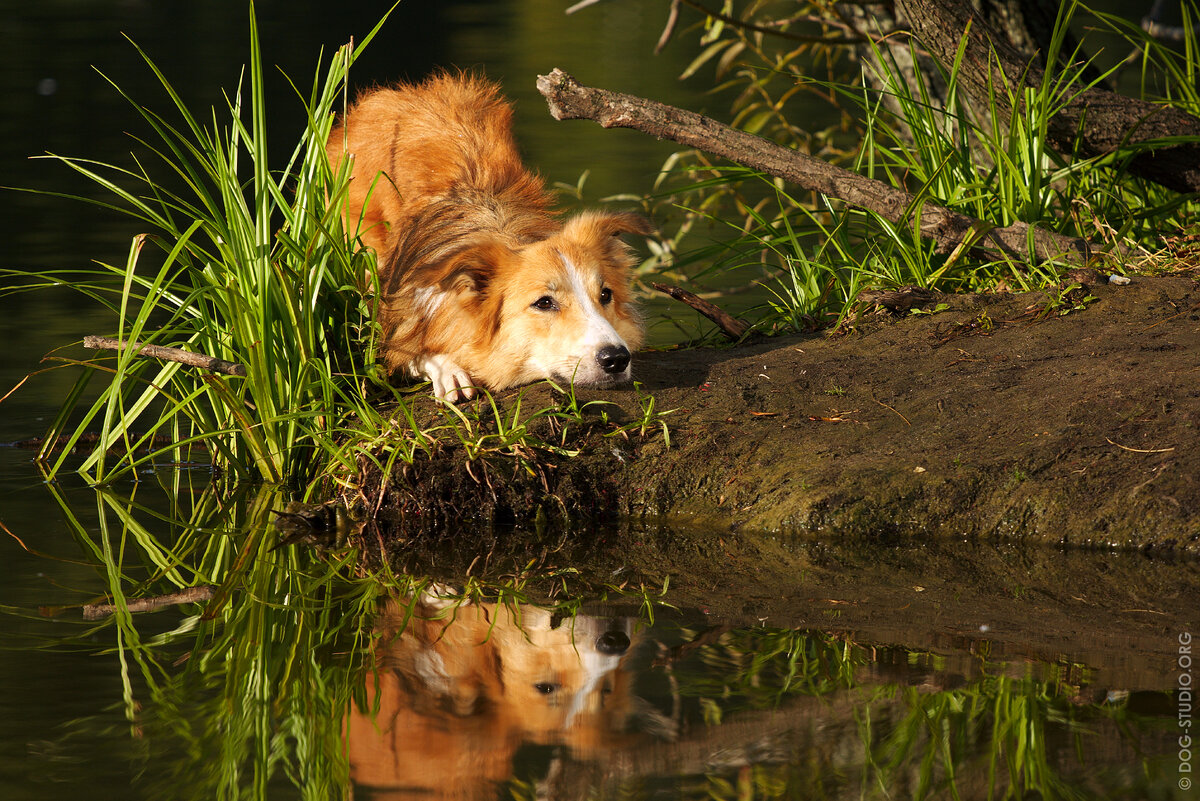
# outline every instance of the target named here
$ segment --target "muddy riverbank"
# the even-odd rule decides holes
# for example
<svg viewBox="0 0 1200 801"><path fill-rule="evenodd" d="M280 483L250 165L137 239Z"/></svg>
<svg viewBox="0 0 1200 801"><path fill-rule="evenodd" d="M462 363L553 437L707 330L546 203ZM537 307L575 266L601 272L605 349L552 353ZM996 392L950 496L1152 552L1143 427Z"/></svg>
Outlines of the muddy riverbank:
<svg viewBox="0 0 1200 801"><path fill-rule="evenodd" d="M666 514L765 531L807 535L1032 539L1049 543L1200 553L1200 340L1200 295L1191 279L1137 279L1127 287L1091 287L1095 301L1059 305L1043 293L946 298L947 308L937 314L864 324L847 336L794 339L740 350L653 355L642 359L642 376L664 408L677 408L670 451L651 445L621 467L620 492L625 512Z"/></svg>
<svg viewBox="0 0 1200 801"><path fill-rule="evenodd" d="M1062 303L1047 293L940 297L936 313L900 317L866 315L842 333L774 339L749 346L639 354L634 375L668 414L669 448L662 435L596 440L580 458L545 459L536 475L496 467L484 480L463 470L461 457L412 477L389 480L385 508L434 511L474 494L479 500L464 507L503 518L521 517L551 496L554 508L589 517L630 516L793 537L881 540L997 539L1200 555L1200 289L1190 278L1136 278L1128 287L1098 284ZM616 419L634 419L638 402L634 391L580 393L581 400L601 399L617 405L602 407ZM555 402L546 387L526 391L527 408Z"/></svg>

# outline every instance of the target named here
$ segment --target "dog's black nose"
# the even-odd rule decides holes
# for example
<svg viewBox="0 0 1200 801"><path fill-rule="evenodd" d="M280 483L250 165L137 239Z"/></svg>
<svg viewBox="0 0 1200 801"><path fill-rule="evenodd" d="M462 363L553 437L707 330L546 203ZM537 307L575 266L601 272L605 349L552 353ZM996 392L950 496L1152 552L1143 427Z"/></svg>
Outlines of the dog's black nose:
<svg viewBox="0 0 1200 801"><path fill-rule="evenodd" d="M598 637L595 644L596 648L600 653L608 655L617 655L622 654L630 647L630 639L623 631L607 631Z"/></svg>
<svg viewBox="0 0 1200 801"><path fill-rule="evenodd" d="M623 345L617 346L609 345L600 349L596 357L596 361L604 372L610 374L615 374L623 372L629 364L631 356L627 348Z"/></svg>

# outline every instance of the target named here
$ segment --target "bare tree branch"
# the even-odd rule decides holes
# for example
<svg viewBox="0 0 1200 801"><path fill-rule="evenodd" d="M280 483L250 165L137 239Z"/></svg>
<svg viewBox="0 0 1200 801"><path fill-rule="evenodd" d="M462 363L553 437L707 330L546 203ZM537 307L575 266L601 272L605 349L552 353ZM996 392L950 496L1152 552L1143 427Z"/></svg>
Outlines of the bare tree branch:
<svg viewBox="0 0 1200 801"><path fill-rule="evenodd" d="M917 221L921 235L934 240L942 253L963 246L997 250L1011 256L1085 263L1092 247L1086 240L1068 237L1022 223L998 227L921 199L910 193L727 126L696 113L629 95L584 86L557 68L548 75L538 77L537 87L547 100L554 119L590 119L605 127L630 128L717 155L873 212L896 225L907 227Z"/></svg>
<svg viewBox="0 0 1200 801"><path fill-rule="evenodd" d="M177 592L155 597L137 599L128 601L126 607L130 613L153 612L170 606L211 600L215 593L215 587L208 585L198 585L182 589ZM83 619L88 620L98 620L114 614L118 607L112 604L98 603L83 605Z"/></svg>
<svg viewBox="0 0 1200 801"><path fill-rule="evenodd" d="M89 349L106 350L124 350L128 348L136 348L139 355L183 364L233 376L244 377L248 374L243 364L226 361L215 357L187 351L177 348L132 342L105 337L90 335L84 338L84 347Z"/></svg>
<svg viewBox="0 0 1200 801"><path fill-rule="evenodd" d="M718 326L727 337L736 342L749 330L750 326L725 312L718 307L691 292L678 287L655 282L650 282L653 288L691 307L709 319Z"/></svg>

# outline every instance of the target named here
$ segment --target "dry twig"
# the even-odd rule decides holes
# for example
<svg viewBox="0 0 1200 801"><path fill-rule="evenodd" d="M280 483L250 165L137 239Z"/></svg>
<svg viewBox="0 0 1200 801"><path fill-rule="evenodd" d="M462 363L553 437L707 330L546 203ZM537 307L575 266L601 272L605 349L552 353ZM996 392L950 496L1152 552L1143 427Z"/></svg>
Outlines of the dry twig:
<svg viewBox="0 0 1200 801"><path fill-rule="evenodd" d="M106 350L124 350L128 348L136 348L139 355L183 364L233 376L243 377L247 375L246 369L242 364L227 361L211 356L182 350L178 348L131 342L101 336L89 335L84 338L84 347L89 349Z"/></svg>
<svg viewBox="0 0 1200 801"><path fill-rule="evenodd" d="M157 611L170 606L211 600L215 593L215 587L208 585L200 585L186 588L178 592L147 598L136 599L127 602L125 606L129 612L134 613ZM83 619L88 620L97 620L114 614L119 609L116 605L104 603L88 604L83 606Z"/></svg>
<svg viewBox="0 0 1200 801"><path fill-rule="evenodd" d="M655 282L650 282L653 288L668 295L672 298L688 305L712 321L732 340L737 341L749 330L750 326L746 323L728 314L713 304L682 288Z"/></svg>

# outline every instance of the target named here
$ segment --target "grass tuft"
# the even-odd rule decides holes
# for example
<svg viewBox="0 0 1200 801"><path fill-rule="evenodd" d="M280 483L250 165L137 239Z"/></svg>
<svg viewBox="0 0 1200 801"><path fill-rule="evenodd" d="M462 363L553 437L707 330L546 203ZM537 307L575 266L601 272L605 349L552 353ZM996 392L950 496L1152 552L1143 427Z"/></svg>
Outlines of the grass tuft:
<svg viewBox="0 0 1200 801"><path fill-rule="evenodd" d="M105 482L161 462L181 463L202 448L216 465L239 479L308 483L318 474L322 461L313 457L327 447L347 415L366 406L374 382L373 330L362 276L370 274L370 255L355 246L343 230L338 199L344 197L347 176L331 173L324 151L335 110L344 95L348 71L380 26L359 44L342 46L304 92L293 84L305 110L305 126L281 170L272 169L267 148L267 112L258 28L250 5L250 60L236 91L206 120L187 107L168 79L145 53L138 50L172 102L169 118L140 105L109 81L138 111L157 138L138 141L159 161L153 168L136 157L133 169L57 155L49 156L107 190L109 200L90 201L119 210L150 229L134 238L124 264L42 274L19 273L19 291L67 283L114 312L116 339L183 348L245 365L246 378L192 373L175 364L138 358L131 350L83 361L56 356L54 362L85 368L52 425L42 457L52 478L62 467L83 433L99 429L99 443L79 468L95 482ZM98 374L108 381L93 402L84 402L86 387ZM62 435L68 445L56 456L50 451ZM163 254L151 259L149 244Z"/></svg>

